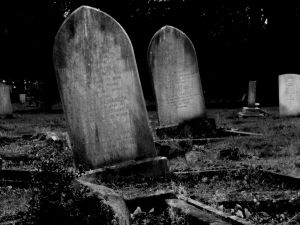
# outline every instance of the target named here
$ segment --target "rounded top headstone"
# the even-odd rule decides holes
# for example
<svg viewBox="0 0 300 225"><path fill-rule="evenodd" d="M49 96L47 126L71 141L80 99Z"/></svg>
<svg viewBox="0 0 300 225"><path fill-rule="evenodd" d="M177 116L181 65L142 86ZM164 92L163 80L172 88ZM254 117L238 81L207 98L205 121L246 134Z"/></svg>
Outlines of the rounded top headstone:
<svg viewBox="0 0 300 225"><path fill-rule="evenodd" d="M199 71L196 53L195 49L191 41L184 32L172 26L166 25L157 31L151 39L148 49L148 64L152 75L156 99L160 126L167 126L174 125L189 120L205 116L205 106L203 93Z"/></svg>
<svg viewBox="0 0 300 225"><path fill-rule="evenodd" d="M130 39L119 23L107 14L97 9L86 6L82 6L69 15L64 22L56 35L53 53L54 66L63 107L70 131L70 135L76 166L82 165L87 168L97 168L107 165L156 156L153 140L148 124L148 118L134 54Z"/></svg>

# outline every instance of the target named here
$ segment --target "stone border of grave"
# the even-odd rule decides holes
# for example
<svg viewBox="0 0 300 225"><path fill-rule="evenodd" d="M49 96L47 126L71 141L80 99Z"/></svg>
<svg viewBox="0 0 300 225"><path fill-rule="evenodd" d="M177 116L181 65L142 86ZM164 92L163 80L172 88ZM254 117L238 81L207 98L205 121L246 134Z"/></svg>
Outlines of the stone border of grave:
<svg viewBox="0 0 300 225"><path fill-rule="evenodd" d="M130 221L130 214L126 204L122 196L116 193L114 190L102 185L95 184L85 181L81 179L77 179L76 182L80 185L82 185L88 188L91 192L91 194L95 196L101 201L112 209L114 213L114 216L118 225L128 225L130 224L129 219Z"/></svg>
<svg viewBox="0 0 300 225"><path fill-rule="evenodd" d="M177 195L177 196L172 192L162 192L154 194L125 199L116 193L111 189L102 185L94 184L93 182L99 175L103 175L103 171L91 172L81 177L74 182L88 187L92 194L96 195L99 200L110 206L113 210L119 223L120 224L125 225L129 224L129 212L128 208L132 209L142 204L140 202L153 203L164 203L175 208L177 210L184 212L188 212L188 215L193 217L197 220L202 222L213 221L217 222L224 221L218 224L225 224L227 223L232 224L251 225L252 223L236 216L230 215L193 199ZM10 184L19 186L21 183L26 184L31 181L32 177L42 172L36 171L26 171L2 170L0 173L0 180L3 181L3 177L9 178L8 181L12 181L16 178L15 182ZM190 179L194 176L206 176L225 175L232 172L244 170L244 171L248 171L248 169L223 169L219 170L195 171L177 172L171 173L180 179ZM300 187L300 178L264 170L259 170L277 183L277 180L285 182L294 187L296 185ZM124 175L123 172L117 175Z"/></svg>
<svg viewBox="0 0 300 225"><path fill-rule="evenodd" d="M135 161L133 160L122 163L93 170L86 172L80 179L87 181L92 181L101 178L109 179L110 178L120 177L143 176L147 177L164 176L169 173L168 161L166 157L160 156L143 160Z"/></svg>
<svg viewBox="0 0 300 225"><path fill-rule="evenodd" d="M168 192L163 192L131 198L124 198L127 208L131 211L138 207L145 208L145 204L161 204L163 204L158 206L166 204L172 207L178 211L184 212L198 221L205 222L218 222L217 224L226 224L249 225L254 224L244 219L224 212L205 204L190 198L184 197L179 195L175 195L173 191ZM248 169L223 169L219 170L195 171L177 172L172 173L177 177L184 180L185 179L189 180L194 176L206 176L225 175L229 173L233 173L240 170L248 171ZM264 170L258 170L260 171L276 182L277 180L285 182L292 186L300 185L300 178L295 177L272 172ZM98 179L95 176L90 178L89 174L86 178L84 175L81 179L85 182L89 182L93 183L94 179ZM147 209L152 208L153 205L149 206L149 205ZM101 173L97 174L99 179Z"/></svg>

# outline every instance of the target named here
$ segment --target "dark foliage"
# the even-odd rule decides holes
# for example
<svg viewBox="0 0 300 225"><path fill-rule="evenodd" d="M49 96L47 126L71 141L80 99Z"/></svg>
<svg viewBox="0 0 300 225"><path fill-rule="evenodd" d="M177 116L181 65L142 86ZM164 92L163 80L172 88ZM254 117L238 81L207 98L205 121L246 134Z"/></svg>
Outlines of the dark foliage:
<svg viewBox="0 0 300 225"><path fill-rule="evenodd" d="M35 178L32 189L33 191L33 197L30 202L28 212L24 215L23 224L34 225L40 224L47 225L66 225L70 224L74 225L87 224L107 224L112 224L113 218L113 214L110 210L107 205L104 204L85 187L82 186L75 182L75 180L78 175L73 172L69 171L67 167L70 163L70 156L63 150L61 145L58 145L49 143L49 149L44 149L40 158L42 159L36 162L39 170L44 172Z"/></svg>
<svg viewBox="0 0 300 225"><path fill-rule="evenodd" d="M43 93L58 98L56 83L52 62L52 48L55 35L59 27L67 15L81 5L87 5L99 8L114 17L124 27L132 41L135 52L140 75L146 98L153 99L153 93L147 67L147 48L151 38L158 29L167 24L177 27L186 33L194 44L197 52L200 71L206 98L211 99L222 98L234 100L241 97L247 91L248 79L258 80L257 92L258 102L267 103L277 103L276 99L278 87L277 76L283 73L300 73L296 55L300 49L299 39L300 7L300 1L272 2L268 1L232 0L227 1L219 0L207 0L203 1L191 0L129 0L125 1L109 0L98 1L92 0L64 0L26 1L16 0L2 3L2 8L0 29L1 51L3 62L2 77L32 77L45 81L47 93ZM268 92L263 91L268 87Z"/></svg>

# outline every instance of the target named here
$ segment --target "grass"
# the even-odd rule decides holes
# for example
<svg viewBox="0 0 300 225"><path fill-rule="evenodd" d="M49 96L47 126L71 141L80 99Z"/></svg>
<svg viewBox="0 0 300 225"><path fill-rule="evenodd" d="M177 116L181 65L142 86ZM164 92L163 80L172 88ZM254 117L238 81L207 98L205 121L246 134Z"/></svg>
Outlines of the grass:
<svg viewBox="0 0 300 225"><path fill-rule="evenodd" d="M237 117L237 112L241 109L214 109L208 110L208 117L215 118L217 127L234 128L243 131L260 133L264 136L247 136L229 137L224 140L200 145L190 143L184 146L173 145L173 151L180 151L180 154L173 154L169 159L170 171L202 170L224 168L261 168L295 176L300 177L300 117L286 118L279 118L278 113L278 108L266 108L273 115L262 118L248 118L242 119ZM67 129L63 114L32 114L28 113L22 114L15 113L12 119L0 119L0 152L5 153L25 153L39 156L41 161L49 161L49 158L59 162L67 168L72 166L72 157L70 149L65 144L51 142L39 137L28 139L23 136L30 135L46 134L50 132L66 132ZM228 197L228 192L236 190L242 184L225 180L213 180L204 178L193 183L193 187L188 184L177 182L173 183L152 181L151 185L147 182L132 183L128 184L124 182L123 186L112 182L107 185L131 197L142 193L157 192L164 190L174 190L179 194L194 196L211 204L215 204L219 201ZM12 215L25 210L31 195L24 190L0 188L0 218L7 215ZM4 168L13 168L34 169L39 162L15 165L5 162ZM133 221L133 225L145 220L155 221L159 224L166 223L159 217L149 217L145 215ZM220 152L224 150L233 150L238 150L237 158L222 158ZM153 132L158 123L156 112L149 112L150 123ZM171 219L174 225L176 219ZM150 186L146 191L146 185Z"/></svg>
<svg viewBox="0 0 300 225"><path fill-rule="evenodd" d="M9 217L13 215L17 215L19 213L26 211L29 205L28 204L28 199L30 199L32 194L30 190L31 189L26 189L14 188L10 186L6 186L8 187L1 187L0 190L0 200L1 204L0 205L0 221L1 223L1 218L4 218Z"/></svg>

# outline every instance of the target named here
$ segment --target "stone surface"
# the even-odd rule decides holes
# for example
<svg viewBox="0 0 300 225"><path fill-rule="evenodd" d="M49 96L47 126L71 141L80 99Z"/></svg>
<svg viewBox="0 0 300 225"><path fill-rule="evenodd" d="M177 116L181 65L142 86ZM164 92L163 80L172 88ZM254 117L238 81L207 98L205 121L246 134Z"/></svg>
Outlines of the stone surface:
<svg viewBox="0 0 300 225"><path fill-rule="evenodd" d="M251 107L255 107L256 99L256 81L249 81L248 94L248 106Z"/></svg>
<svg viewBox="0 0 300 225"><path fill-rule="evenodd" d="M300 75L296 74L284 74L279 76L279 110L280 116L296 116L300 114Z"/></svg>
<svg viewBox="0 0 300 225"><path fill-rule="evenodd" d="M122 27L111 17L105 13L91 7L83 6L72 13L64 22L56 35L53 54L55 71L57 76L59 90L70 132L70 138L77 167L82 166L86 168L95 168L131 160L137 160L156 156L153 140L148 124L148 118L132 46L129 38Z"/></svg>
<svg viewBox="0 0 300 225"><path fill-rule="evenodd" d="M267 112L263 110L258 107L243 107L242 110L242 112L239 112L238 115L240 117L262 117L266 115L268 115L268 113Z"/></svg>
<svg viewBox="0 0 300 225"><path fill-rule="evenodd" d="M8 116L12 115L13 110L12 107L10 95L10 91L9 86L4 84L0 83L0 116Z"/></svg>
<svg viewBox="0 0 300 225"><path fill-rule="evenodd" d="M92 182L99 180L108 180L115 179L119 177L123 177L140 176L148 177L153 176L163 176L169 174L168 165L168 161L166 157L157 157L136 161L129 161L111 166L89 171L85 174L82 179Z"/></svg>
<svg viewBox="0 0 300 225"><path fill-rule="evenodd" d="M20 103L24 104L26 101L26 94L19 94L19 99Z"/></svg>
<svg viewBox="0 0 300 225"><path fill-rule="evenodd" d="M192 223L190 224L199 224L218 225L227 225L231 224L219 218L211 213L205 211L187 203L185 201L177 199L167 199L166 202L169 207L174 210L185 214L190 216L192 218L190 222Z"/></svg>
<svg viewBox="0 0 300 225"><path fill-rule="evenodd" d="M197 118L205 116L205 105L198 65L196 53L193 45L189 38L181 31L171 26L163 26L153 37L149 45L148 52L148 58L149 68L151 72L153 81L156 98L159 121L160 125L163 126L175 125L186 120Z"/></svg>
<svg viewBox="0 0 300 225"><path fill-rule="evenodd" d="M79 183L89 188L91 192L95 195L112 209L115 215L116 220L118 225L129 225L130 223L129 221L130 215L129 211L123 198L112 189L102 185L99 185L80 180L78 180Z"/></svg>

